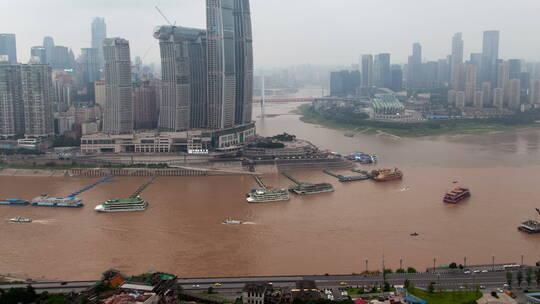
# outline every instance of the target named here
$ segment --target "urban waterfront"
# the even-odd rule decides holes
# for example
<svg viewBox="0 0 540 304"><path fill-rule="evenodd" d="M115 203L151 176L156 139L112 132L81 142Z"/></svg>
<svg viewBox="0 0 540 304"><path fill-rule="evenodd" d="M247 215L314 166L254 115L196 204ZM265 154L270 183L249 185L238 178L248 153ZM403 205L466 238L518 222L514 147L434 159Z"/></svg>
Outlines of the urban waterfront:
<svg viewBox="0 0 540 304"><path fill-rule="evenodd" d="M383 254L386 267L397 268L401 257L404 264L421 270L435 263L462 262L466 255L468 264L490 263L494 255L496 262L520 262L522 254L527 265L540 260L540 237L519 233L516 228L522 221L537 217L534 208L539 208L537 182L540 178L540 131L533 129L478 136L469 135L401 139L358 134L352 138L343 136L343 132L301 122L298 116L290 113L298 104L267 104L266 114L272 114L261 120L256 108L258 134L268 136L286 131L326 149L342 153L357 151L376 153L381 161L377 167L399 167L406 174L402 181L378 184L369 181L341 184L334 178L319 172L295 172L294 176L304 181L333 183L336 192L304 197L293 196L289 202L269 204L247 204L243 195L257 185L250 176L158 178L141 196L151 204L147 211L121 214L98 214L92 209L106 199L129 196L146 178L114 178L114 182L102 184L80 196L87 205L80 209L1 206L0 219L23 216L35 219L31 224L16 224L0 220L0 273L50 279L95 279L104 269L115 268L127 273L138 273L153 269L175 273L182 277L342 273L363 272L367 257L369 269L381 269ZM0 181L0 197L20 197L29 199L43 193L65 195L92 183L98 179L80 178L2 177ZM457 205L442 204L443 193L454 186L453 180L471 188L472 198ZM291 182L280 175L267 175L263 179L269 185L287 187ZM246 222L242 225L222 225L222 221L229 216ZM420 236L409 236L416 231Z"/></svg>

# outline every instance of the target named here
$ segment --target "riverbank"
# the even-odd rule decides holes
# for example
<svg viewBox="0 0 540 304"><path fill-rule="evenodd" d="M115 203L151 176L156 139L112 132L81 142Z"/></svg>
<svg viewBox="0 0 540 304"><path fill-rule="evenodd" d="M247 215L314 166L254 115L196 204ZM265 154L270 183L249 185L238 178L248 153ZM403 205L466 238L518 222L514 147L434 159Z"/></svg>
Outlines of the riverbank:
<svg viewBox="0 0 540 304"><path fill-rule="evenodd" d="M399 137L415 137L445 135L471 135L486 134L494 132L506 131L530 128L537 128L540 126L536 123L532 124L524 124L508 125L486 122L484 123L477 120L467 120L465 119L446 124L442 124L437 128L433 128L426 123L422 126L423 123L415 123L413 128L409 123L394 123L397 126L393 128L386 127L372 126L370 121L366 120L364 123L356 124L350 124L328 119L312 109L311 105L305 104L298 107L296 113L301 115L300 120L306 123L317 124L330 128L335 129L353 131L365 134L374 135L387 135ZM386 123L387 125L392 123Z"/></svg>

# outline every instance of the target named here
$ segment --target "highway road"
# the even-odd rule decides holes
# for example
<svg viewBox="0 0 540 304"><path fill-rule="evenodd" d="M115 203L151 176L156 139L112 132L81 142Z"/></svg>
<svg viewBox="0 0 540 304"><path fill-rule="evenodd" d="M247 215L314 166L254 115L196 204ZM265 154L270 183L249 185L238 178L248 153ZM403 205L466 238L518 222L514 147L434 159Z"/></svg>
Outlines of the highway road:
<svg viewBox="0 0 540 304"><path fill-rule="evenodd" d="M211 287L218 292L230 296L239 295L246 283L255 282L271 282L277 287L294 287L297 280L314 280L320 289L336 289L349 287L379 285L383 283L383 275L299 275L297 276L271 276L247 277L185 278L180 278L176 281L184 290L192 292L204 291ZM408 280L418 287L426 287L432 282L444 289L457 289L472 288L477 285L490 289L501 288L506 281L506 272L501 271L483 272L466 274L462 272L448 273L387 274L386 279L391 285L403 285L404 281ZM75 282L45 282L8 284L0 285L0 289L21 288L31 285L39 292L76 292L84 290L95 285L96 281L79 281Z"/></svg>

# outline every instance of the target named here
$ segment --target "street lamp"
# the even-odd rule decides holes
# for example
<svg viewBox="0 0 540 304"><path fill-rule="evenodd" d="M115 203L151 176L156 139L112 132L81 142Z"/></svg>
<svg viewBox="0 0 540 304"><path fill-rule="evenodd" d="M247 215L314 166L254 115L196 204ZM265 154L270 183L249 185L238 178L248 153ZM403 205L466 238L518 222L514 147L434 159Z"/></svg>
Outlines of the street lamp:
<svg viewBox="0 0 540 304"><path fill-rule="evenodd" d="M495 269L495 257L496 256L492 255L492 271L496 270Z"/></svg>
<svg viewBox="0 0 540 304"><path fill-rule="evenodd" d="M365 262L365 272L367 275L368 271L368 260L366 257Z"/></svg>
<svg viewBox="0 0 540 304"><path fill-rule="evenodd" d="M465 255L464 260L464 268L466 268L467 264L467 258Z"/></svg>
<svg viewBox="0 0 540 304"><path fill-rule="evenodd" d="M434 258L433 261L433 273L435 273L436 262L436 258Z"/></svg>

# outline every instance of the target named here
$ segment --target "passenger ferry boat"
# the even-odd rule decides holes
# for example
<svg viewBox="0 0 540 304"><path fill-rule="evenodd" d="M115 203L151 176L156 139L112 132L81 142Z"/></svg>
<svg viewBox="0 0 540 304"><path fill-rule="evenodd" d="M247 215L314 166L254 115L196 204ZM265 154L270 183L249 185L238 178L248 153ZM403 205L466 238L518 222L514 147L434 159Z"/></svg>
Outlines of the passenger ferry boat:
<svg viewBox="0 0 540 304"><path fill-rule="evenodd" d="M443 199L444 202L454 204L459 202L471 196L471 191L467 188L462 187L458 187L446 193Z"/></svg>
<svg viewBox="0 0 540 304"><path fill-rule="evenodd" d="M9 199L1 200L0 201L0 205L4 205L19 206L27 206L31 204L27 201L17 198L7 198Z"/></svg>
<svg viewBox="0 0 540 304"><path fill-rule="evenodd" d="M327 183L320 183L316 184L306 183L302 183L289 187L289 191L300 195L319 194L317 193L333 192L334 190L333 186L331 184Z"/></svg>
<svg viewBox="0 0 540 304"><path fill-rule="evenodd" d="M51 197L45 194L35 198L31 200L31 206L48 207L66 207L77 208L85 206L82 200L72 196L64 198L60 197Z"/></svg>
<svg viewBox="0 0 540 304"><path fill-rule="evenodd" d="M260 203L271 202L286 201L290 199L289 194L286 189L275 189L268 187L266 188L261 188L253 189L250 193L246 194L246 198L247 202L252 203Z"/></svg>
<svg viewBox="0 0 540 304"><path fill-rule="evenodd" d="M13 222L22 223L28 223L33 221L31 219L18 216L19 217L12 218L7 221Z"/></svg>
<svg viewBox="0 0 540 304"><path fill-rule="evenodd" d="M393 168L395 169L389 169L373 170L372 172L372 176L373 180L380 182L390 181L393 180L402 179L403 175L402 171L401 171L397 168Z"/></svg>
<svg viewBox="0 0 540 304"><path fill-rule="evenodd" d="M109 200L95 207L94 210L98 212L123 212L142 211L146 210L149 204L141 198L137 197L138 198L120 199L115 199Z"/></svg>

